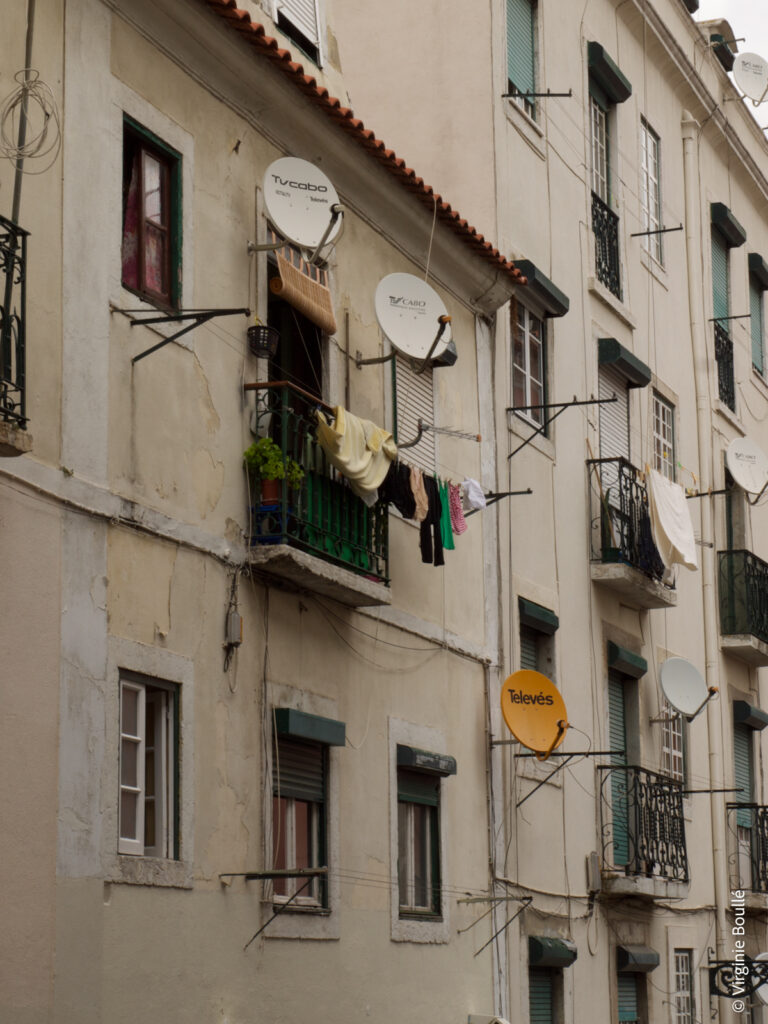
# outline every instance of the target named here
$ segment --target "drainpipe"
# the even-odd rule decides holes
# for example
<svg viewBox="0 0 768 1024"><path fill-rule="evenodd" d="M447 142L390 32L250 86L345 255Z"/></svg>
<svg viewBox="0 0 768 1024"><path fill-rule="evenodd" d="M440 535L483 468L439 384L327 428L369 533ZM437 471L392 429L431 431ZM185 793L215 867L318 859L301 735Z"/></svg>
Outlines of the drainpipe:
<svg viewBox="0 0 768 1024"><path fill-rule="evenodd" d="M713 458L711 436L711 399L707 357L709 340L703 318L704 304L702 289L702 259L699 229L698 124L689 111L683 111L682 128L688 290L695 391L700 483L702 493L713 485ZM707 544L714 536L711 499L703 498L699 503L701 518L701 574L705 652L705 675L707 686L719 686L718 622L715 589L715 551ZM712 826L713 868L716 911L716 946L718 959L727 959L727 931L726 908L729 902L724 804L721 794L713 792L710 797ZM710 787L715 790L723 788L722 766L723 762L722 714L718 702L710 701L707 705Z"/></svg>

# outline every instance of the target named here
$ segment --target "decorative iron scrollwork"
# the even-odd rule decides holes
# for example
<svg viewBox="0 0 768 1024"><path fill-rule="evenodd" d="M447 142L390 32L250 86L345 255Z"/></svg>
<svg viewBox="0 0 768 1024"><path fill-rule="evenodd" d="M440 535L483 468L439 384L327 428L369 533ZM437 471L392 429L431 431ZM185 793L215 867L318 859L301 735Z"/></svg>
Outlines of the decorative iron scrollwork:
<svg viewBox="0 0 768 1024"><path fill-rule="evenodd" d="M607 287L617 298L622 299L619 248L619 218L599 196L592 192L592 226L595 237L596 274L599 281Z"/></svg>
<svg viewBox="0 0 768 1024"><path fill-rule="evenodd" d="M761 986L768 982L768 961L756 961L744 955L743 961L709 961L710 994L731 998L751 995Z"/></svg>

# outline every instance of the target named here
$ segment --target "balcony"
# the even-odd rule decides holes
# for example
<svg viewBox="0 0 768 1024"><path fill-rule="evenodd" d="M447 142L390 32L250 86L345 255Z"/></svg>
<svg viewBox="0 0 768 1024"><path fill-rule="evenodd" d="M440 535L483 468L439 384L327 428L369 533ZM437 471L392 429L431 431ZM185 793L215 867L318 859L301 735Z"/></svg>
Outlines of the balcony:
<svg viewBox="0 0 768 1024"><path fill-rule="evenodd" d="M619 218L596 193L592 191L592 227L595 238L595 258L597 279L614 295L621 301L622 296L619 249Z"/></svg>
<svg viewBox="0 0 768 1024"><path fill-rule="evenodd" d="M749 803L728 803L727 807L728 815L728 853L730 885L733 890L741 889L748 894L747 902L751 908L768 909L768 806Z"/></svg>
<svg viewBox="0 0 768 1024"><path fill-rule="evenodd" d="M661 608L677 605L677 595L673 586L663 581L665 569L652 538L647 491L636 468L624 458L587 460L590 490L591 552L591 575L593 582L611 589L626 603L635 608Z"/></svg>
<svg viewBox="0 0 768 1024"><path fill-rule="evenodd" d="M718 381L718 397L730 410L735 411L734 346L727 329L716 321L714 325L715 343L715 356L717 365Z"/></svg>
<svg viewBox="0 0 768 1024"><path fill-rule="evenodd" d="M689 878L684 819L682 785L661 774L636 766L602 765L601 770L600 794L603 878L603 894L618 896L634 896L647 899L666 898L687 893Z"/></svg>
<svg viewBox="0 0 768 1024"><path fill-rule="evenodd" d="M0 456L15 456L31 450L31 439L26 432L25 357L27 241L28 233L6 218L0 216Z"/></svg>
<svg viewBox="0 0 768 1024"><path fill-rule="evenodd" d="M752 665L761 666L768 665L768 564L747 550L718 551L718 588L720 612L721 644L723 650Z"/></svg>
<svg viewBox="0 0 768 1024"><path fill-rule="evenodd" d="M297 461L305 473L299 488L290 488L286 479L279 481L279 497L265 501L258 481L251 483L250 530L250 565L262 572L304 589L308 589L352 606L389 604L391 600L388 571L388 512L386 502L369 507L352 492L341 475L331 466L315 438L315 409L328 408L322 401L301 388L283 381L245 385L256 394L256 433L273 438L285 456Z"/></svg>

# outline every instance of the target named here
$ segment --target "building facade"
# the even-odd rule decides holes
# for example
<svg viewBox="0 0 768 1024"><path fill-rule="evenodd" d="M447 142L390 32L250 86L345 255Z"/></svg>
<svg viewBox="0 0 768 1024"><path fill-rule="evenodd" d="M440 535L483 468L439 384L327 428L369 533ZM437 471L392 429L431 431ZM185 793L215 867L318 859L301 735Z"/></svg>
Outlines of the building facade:
<svg viewBox="0 0 768 1024"><path fill-rule="evenodd" d="M765 511L732 455L767 450L764 292L768 287L768 160L763 132L727 76L736 26L695 23L696 0L596 0L582 8L536 0L497 0L485 6L389 3L372 16L361 4L209 0L40 0L13 8L0 41L0 94L12 97L25 64L49 90L28 91L29 138L48 127L36 153L0 159L0 445L0 517L4 542L1 898L5 909L0 1017L19 1022L327 1020L622 1022L762 1021L760 996L730 990L720 966L767 950L768 853L761 731L768 722ZM434 360L408 358L381 330L375 298L381 281L402 272L425 282L450 316L451 345ZM564 697L569 727L560 748L544 762L513 740L499 707L505 680L520 668L542 672ZM318 442L318 415L339 422L373 424L371 453L395 438L403 488L369 504ZM650 524L651 470L686 490L697 569L663 562ZM413 522L412 466L435 488L473 480L486 496L458 534ZM289 235L271 189L306 191L334 186L341 210L319 246ZM707 703L689 721L666 703L661 671L675 658L696 670ZM270 497L255 467L270 440L286 473Z"/></svg>

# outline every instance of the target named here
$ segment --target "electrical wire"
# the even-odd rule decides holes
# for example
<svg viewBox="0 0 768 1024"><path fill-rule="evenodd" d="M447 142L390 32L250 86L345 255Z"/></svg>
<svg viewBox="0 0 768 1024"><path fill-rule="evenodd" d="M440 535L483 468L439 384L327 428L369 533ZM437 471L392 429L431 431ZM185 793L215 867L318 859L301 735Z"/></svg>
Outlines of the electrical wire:
<svg viewBox="0 0 768 1024"><path fill-rule="evenodd" d="M0 107L0 155L17 163L17 167L27 174L41 174L48 170L57 159L61 146L61 133L59 115L56 102L50 87L40 79L38 71L32 67L15 73L14 78L18 85L4 101ZM18 165L27 160L47 160L46 165L33 171ZM26 117L27 138L23 145L19 146L19 126L22 115ZM34 127L30 136L30 125L37 122L40 117L43 122Z"/></svg>

